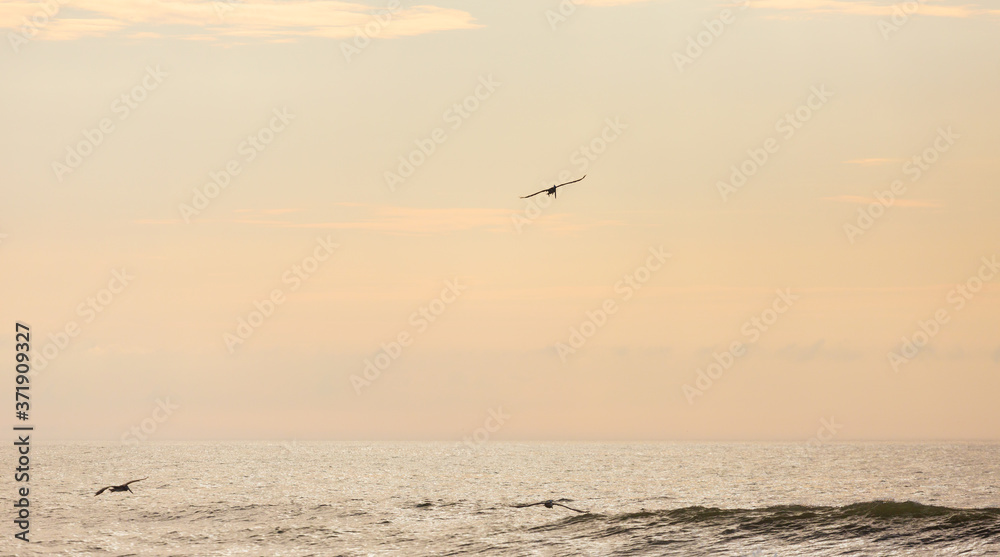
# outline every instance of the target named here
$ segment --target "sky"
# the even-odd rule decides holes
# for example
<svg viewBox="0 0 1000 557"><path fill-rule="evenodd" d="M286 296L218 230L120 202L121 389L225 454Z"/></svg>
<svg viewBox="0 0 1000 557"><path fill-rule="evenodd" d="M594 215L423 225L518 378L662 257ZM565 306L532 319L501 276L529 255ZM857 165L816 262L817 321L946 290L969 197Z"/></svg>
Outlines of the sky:
<svg viewBox="0 0 1000 557"><path fill-rule="evenodd" d="M30 419L40 440L101 440L133 444L187 439L360 440L444 440L475 446L509 440L726 440L810 442L1000 439L1000 265L1000 127L1000 6L987 2L586 0L485 2L193 1L0 1L0 116L0 283L3 350L14 360L16 322L30 327ZM552 196L527 194L587 175Z"/></svg>

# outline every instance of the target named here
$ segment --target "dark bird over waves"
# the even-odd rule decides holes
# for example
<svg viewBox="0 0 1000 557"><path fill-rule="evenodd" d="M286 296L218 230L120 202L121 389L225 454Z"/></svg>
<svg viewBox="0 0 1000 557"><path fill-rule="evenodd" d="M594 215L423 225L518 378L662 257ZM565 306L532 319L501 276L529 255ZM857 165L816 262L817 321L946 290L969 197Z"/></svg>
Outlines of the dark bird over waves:
<svg viewBox="0 0 1000 557"><path fill-rule="evenodd" d="M124 484L116 486L108 486L101 489L95 494L95 496L99 495L105 491L110 489L110 492L116 492L127 491L131 493L135 493L129 488L129 484L147 479L146 477L141 479L133 480Z"/></svg>
<svg viewBox="0 0 1000 557"><path fill-rule="evenodd" d="M554 505L557 505L579 513L587 513L587 511L584 511L573 508L554 501L555 500L547 500L539 502L530 504L516 505L512 505L512 507L519 508L524 508L539 505L543 505L547 508L553 508Z"/></svg>

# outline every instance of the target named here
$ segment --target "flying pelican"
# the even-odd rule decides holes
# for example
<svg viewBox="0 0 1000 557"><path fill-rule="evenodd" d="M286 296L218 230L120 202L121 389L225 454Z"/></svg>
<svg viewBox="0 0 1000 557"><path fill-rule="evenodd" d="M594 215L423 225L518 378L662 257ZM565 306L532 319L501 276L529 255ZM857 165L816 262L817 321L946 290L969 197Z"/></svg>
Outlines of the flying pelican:
<svg viewBox="0 0 1000 557"><path fill-rule="evenodd" d="M110 490L110 492L116 492L127 491L133 493L129 487L128 488L129 484L147 479L146 477L141 479L133 480L124 484L116 486L108 486L101 489L94 495L97 496L104 492L106 490Z"/></svg>
<svg viewBox="0 0 1000 557"><path fill-rule="evenodd" d="M550 188L544 189L530 195L521 197L523 199L529 198L544 192L548 194L557 198L557 188L570 184L578 182L584 179L586 176L585 174L582 178L572 181L557 185L555 185Z"/></svg>
<svg viewBox="0 0 1000 557"><path fill-rule="evenodd" d="M539 505L543 505L547 508L553 508L553 505L557 505L579 513L584 513L588 512L569 507L553 500L547 500L531 504L517 505L512 505L512 507L518 508L522 508L534 506Z"/></svg>

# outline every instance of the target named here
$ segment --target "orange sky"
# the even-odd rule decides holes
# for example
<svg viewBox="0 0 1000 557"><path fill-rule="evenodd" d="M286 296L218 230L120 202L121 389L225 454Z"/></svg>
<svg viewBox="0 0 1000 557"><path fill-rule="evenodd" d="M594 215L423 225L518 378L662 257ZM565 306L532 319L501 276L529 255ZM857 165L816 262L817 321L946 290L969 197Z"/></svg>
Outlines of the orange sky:
<svg viewBox="0 0 1000 557"><path fill-rule="evenodd" d="M10 353L15 320L32 326L33 418L44 438L148 441L197 438L344 439L550 439L780 439L806 442L831 418L839 425L833 440L999 439L1000 273L997 104L1000 11L987 2L936 3L754 0L750 2L619 1L468 3L50 1L0 3L2 100L0 242L2 310ZM552 198L520 196L587 175Z"/></svg>

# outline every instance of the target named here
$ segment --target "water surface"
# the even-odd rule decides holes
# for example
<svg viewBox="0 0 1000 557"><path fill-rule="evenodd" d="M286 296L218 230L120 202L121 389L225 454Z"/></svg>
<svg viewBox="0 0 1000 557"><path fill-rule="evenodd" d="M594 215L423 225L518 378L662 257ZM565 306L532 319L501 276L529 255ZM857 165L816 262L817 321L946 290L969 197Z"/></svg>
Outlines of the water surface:
<svg viewBox="0 0 1000 557"><path fill-rule="evenodd" d="M478 449L451 443L202 443L125 445L77 444L33 446L31 545L15 542L11 525L0 543L3 555L283 555L724 555L999 555L1000 547L1000 445L832 444L812 448L801 444L683 444L489 443ZM559 507L515 509L509 505L556 499L590 513L581 515ZM98 488L145 476L150 479L131 485L135 493L94 493ZM4 507L11 510L12 480L2 492ZM10 450L4 452L3 467L12 469Z"/></svg>

